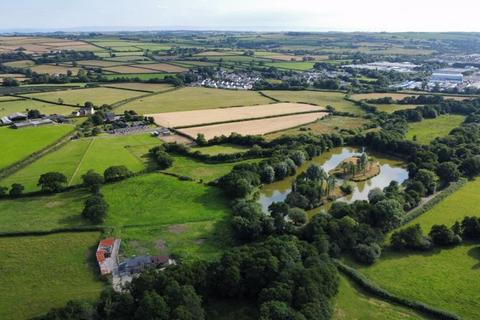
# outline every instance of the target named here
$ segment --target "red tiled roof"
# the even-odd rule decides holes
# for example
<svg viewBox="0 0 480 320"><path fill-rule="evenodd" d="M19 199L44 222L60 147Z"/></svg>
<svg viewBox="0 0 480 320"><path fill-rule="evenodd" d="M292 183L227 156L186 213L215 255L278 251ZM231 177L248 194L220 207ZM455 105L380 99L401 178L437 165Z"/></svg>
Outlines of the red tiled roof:
<svg viewBox="0 0 480 320"><path fill-rule="evenodd" d="M106 238L108 239L101 240L99 244L100 246L109 247L109 246L113 246L114 242L115 239L113 238Z"/></svg>

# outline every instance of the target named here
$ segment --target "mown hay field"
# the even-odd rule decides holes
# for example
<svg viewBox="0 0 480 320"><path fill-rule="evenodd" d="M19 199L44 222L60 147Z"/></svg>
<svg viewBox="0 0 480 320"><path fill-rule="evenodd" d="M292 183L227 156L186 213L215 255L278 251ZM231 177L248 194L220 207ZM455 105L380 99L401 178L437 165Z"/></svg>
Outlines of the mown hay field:
<svg viewBox="0 0 480 320"><path fill-rule="evenodd" d="M415 97L419 96L419 94L411 93L366 93L362 94L355 94L351 96L351 99L359 101L361 100L376 99L382 98L389 97L396 100L400 100L406 97L408 97L415 96ZM446 99L451 99L461 101L462 101L469 98L467 97L448 95L441 95Z"/></svg>
<svg viewBox="0 0 480 320"><path fill-rule="evenodd" d="M44 236L22 237L0 238L0 268L2 272L0 279L0 289L2 293L2 299L0 299L0 318L6 320L28 319L48 312L51 308L64 306L69 300L82 300L93 301L98 298L104 286L102 282L98 280L94 258L94 249L98 242L100 233L88 232L90 233L66 233Z"/></svg>
<svg viewBox="0 0 480 320"><path fill-rule="evenodd" d="M115 66L111 67L107 67L102 70L118 74L127 74L146 73L156 73L159 71L157 70L148 69L132 66Z"/></svg>
<svg viewBox="0 0 480 320"><path fill-rule="evenodd" d="M244 91L224 90L193 87L187 87L178 90L142 98L133 101L121 107L126 110L134 110L140 114L150 114L168 112L199 110L226 107L246 106L273 103L273 100L264 97L257 92L251 91Z"/></svg>
<svg viewBox="0 0 480 320"><path fill-rule="evenodd" d="M11 97L7 97L11 100L0 100L0 117L7 116L13 113L17 112L26 113L30 110L34 110L35 109L46 115L55 114L66 115L70 115L72 112L77 110L76 108L68 106L64 106L38 101L26 99L22 99L12 100L17 98Z"/></svg>
<svg viewBox="0 0 480 320"><path fill-rule="evenodd" d="M80 89L50 92L30 94L25 96L44 100L58 103L60 98L64 102L62 103L73 105L82 105L88 101L92 102L95 106L100 106L103 104L112 104L122 100L139 96L145 93L117 89L105 88L90 88L86 89Z"/></svg>
<svg viewBox="0 0 480 320"><path fill-rule="evenodd" d="M314 105L291 103L276 103L278 104L259 105L255 106L239 107L215 109L210 109L178 112L154 114L146 115L154 118L155 122L160 125L167 127L179 127L208 124L212 123L232 121L246 119L262 118L272 116L277 116L304 112L323 111L324 109Z"/></svg>
<svg viewBox="0 0 480 320"><path fill-rule="evenodd" d="M343 112L348 112L357 115L363 115L364 111L353 103L344 99L345 94L341 92L310 91L262 91L268 96L283 102L299 102L315 104L324 107L328 105L334 107L336 111Z"/></svg>
<svg viewBox="0 0 480 320"><path fill-rule="evenodd" d="M264 119L246 121L212 125L181 129L179 131L193 138L197 137L200 132L208 139L223 135L227 136L234 132L243 135L261 135L286 129L295 127L313 122L328 115L326 112L319 112L317 113L311 113L295 115Z"/></svg>
<svg viewBox="0 0 480 320"><path fill-rule="evenodd" d="M7 127L0 128L0 145L2 149L2 155L0 158L0 169L4 168L25 158L35 152L39 151L53 143L74 129L73 125L47 125L49 126L15 129Z"/></svg>
<svg viewBox="0 0 480 320"><path fill-rule="evenodd" d="M143 170L146 166L149 158L144 154L138 154L137 150L131 149L140 146L145 146L145 149L158 145L161 141L146 134L139 135L117 136L103 136L92 138L87 138L71 141L61 148L53 152L48 154L29 165L16 172L12 175L0 180L0 185L4 186L8 186L14 183L20 183L25 186L26 191L35 191L40 188L36 185L41 174L52 171L60 172L67 177L69 186L81 183L81 176L89 170L92 169L101 174L109 167L115 165L123 165L135 172ZM149 150L142 150L147 153Z"/></svg>
<svg viewBox="0 0 480 320"><path fill-rule="evenodd" d="M22 68L27 68L31 67L35 65L35 62L31 60L17 60L19 61L6 62L2 64L9 67Z"/></svg>
<svg viewBox="0 0 480 320"><path fill-rule="evenodd" d="M423 144L427 144L436 138L439 137L447 136L451 130L455 128L460 126L463 121L464 121L465 117L460 115L442 115L434 119L425 119L420 122L408 123L407 139L414 140L418 142Z"/></svg>
<svg viewBox="0 0 480 320"><path fill-rule="evenodd" d="M303 71L307 71L313 69L315 62L312 62L295 61L291 62L275 62L265 63L266 66L278 68L283 69L294 70Z"/></svg>

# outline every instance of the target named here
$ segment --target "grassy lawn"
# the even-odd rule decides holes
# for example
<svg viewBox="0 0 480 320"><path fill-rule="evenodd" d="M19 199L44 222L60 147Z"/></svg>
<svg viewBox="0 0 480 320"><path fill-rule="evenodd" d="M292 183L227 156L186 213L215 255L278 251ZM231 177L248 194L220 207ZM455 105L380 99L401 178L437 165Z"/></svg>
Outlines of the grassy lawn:
<svg viewBox="0 0 480 320"><path fill-rule="evenodd" d="M342 276L340 279L339 292L335 298L335 304L334 313L332 319L335 320L395 320L418 319L424 319L420 316L415 314L411 311L406 309L372 297L361 292L357 289L355 285L346 278Z"/></svg>
<svg viewBox="0 0 480 320"><path fill-rule="evenodd" d="M196 180L202 180L205 182L211 181L217 179L230 172L233 166L240 163L247 162L255 162L259 160L249 160L238 162L232 163L210 164L205 163L189 158L181 156L174 156L174 161L173 166L164 171L166 172L188 177L192 178Z"/></svg>
<svg viewBox="0 0 480 320"><path fill-rule="evenodd" d="M25 158L31 154L44 148L53 143L74 129L72 125L50 125L46 126L33 128L12 129L7 127L0 128L0 146L2 146L2 155L0 158L0 169L8 166Z"/></svg>
<svg viewBox="0 0 480 320"><path fill-rule="evenodd" d="M309 133L316 134L324 134L338 132L343 129L356 129L361 127L366 124L370 121L362 118L349 117L337 116L332 116L315 121L317 122L312 123L299 127L277 132L269 134L265 136L267 140L272 140L279 137L283 135L297 135Z"/></svg>
<svg viewBox="0 0 480 320"><path fill-rule="evenodd" d="M13 113L17 112L26 113L30 110L37 109L43 114L49 115L51 114L55 114L70 115L72 112L78 110L73 107L63 106L37 101L26 99L25 100L7 101L0 101L0 117L7 116ZM10 97L11 99L14 97Z"/></svg>
<svg viewBox="0 0 480 320"><path fill-rule="evenodd" d="M383 255L379 262L370 267L359 267L360 271L392 293L418 300L460 315L463 319L480 319L480 302L478 298L479 283L471 279L477 279L480 268L480 244L465 244L451 249L436 250L432 252L403 254L387 252ZM480 188L480 179L468 183L459 190L441 202L432 209L410 223L414 224L419 223L427 234L433 224L444 224L448 226L468 215L480 216L480 210L478 206L478 195Z"/></svg>
<svg viewBox="0 0 480 320"><path fill-rule="evenodd" d="M6 199L0 201L0 232L39 231L46 231L54 229L71 227L83 225L89 225L89 223L81 218L81 212L84 206L84 202L88 195L86 192L78 190L77 191L69 192L48 196L34 197L15 199Z"/></svg>
<svg viewBox="0 0 480 320"><path fill-rule="evenodd" d="M207 109L224 107L243 106L248 106L258 104L265 104L272 103L273 101L260 95L258 92L248 91L223 90L217 89L187 87L179 90L151 96L139 99L122 106L122 110L134 110L140 114L160 113L165 112L183 111Z"/></svg>
<svg viewBox="0 0 480 320"><path fill-rule="evenodd" d="M102 88L90 88L88 89L81 89L61 91L30 94L26 96L54 102L58 102L61 98L64 103L74 105L82 105L86 102L89 101L98 106L105 104L111 104L126 99L142 95L145 93L118 89Z"/></svg>
<svg viewBox="0 0 480 320"><path fill-rule="evenodd" d="M236 145L230 144L224 144L220 145L216 145L204 147L195 147L191 150L200 152L203 154L209 155L228 154L232 154L241 152L245 152L249 149L248 148Z"/></svg>
<svg viewBox="0 0 480 320"><path fill-rule="evenodd" d="M39 190L36 185L41 174L51 171L57 171L62 173L67 176L69 185L81 183L81 176L89 170L92 169L102 174L105 169L114 165L124 165L132 171L140 171L144 169L147 161L135 148L141 146L146 148L141 150L147 153L150 148L159 144L159 140L146 134L138 134L140 135L116 136L105 135L93 138L87 138L71 141L60 149L48 154L10 176L0 181L0 185L8 186L14 183L20 183L24 185L27 191Z"/></svg>
<svg viewBox="0 0 480 320"><path fill-rule="evenodd" d="M268 96L274 98L283 102L299 102L310 103L325 107L328 105L330 105L334 107L336 111L345 112L349 112L358 115L364 114L363 110L362 110L351 102L344 99L345 94L341 92L333 92L311 91L263 91Z"/></svg>
<svg viewBox="0 0 480 320"><path fill-rule="evenodd" d="M113 226L138 225L160 225L181 224L219 219L223 218L229 210L226 200L219 189L205 186L195 182L181 181L174 177L153 173L132 178L120 183L108 185L102 188L102 192L110 206L106 224Z"/></svg>
<svg viewBox="0 0 480 320"><path fill-rule="evenodd" d="M433 119L425 119L421 122L409 123L409 126L407 134L407 139L414 140L416 136L416 141L422 144L428 144L437 137L447 136L451 130L459 126L464 121L465 117L460 115L443 115Z"/></svg>
<svg viewBox="0 0 480 320"><path fill-rule="evenodd" d="M65 233L46 236L0 238L0 269L2 273L0 280L0 288L2 295L0 302L0 319L10 320L25 319L47 313L51 308L64 306L67 301L80 299L93 300L98 297L103 285L96 277L96 270L92 263L94 261L93 250L96 245L100 235L96 233Z"/></svg>

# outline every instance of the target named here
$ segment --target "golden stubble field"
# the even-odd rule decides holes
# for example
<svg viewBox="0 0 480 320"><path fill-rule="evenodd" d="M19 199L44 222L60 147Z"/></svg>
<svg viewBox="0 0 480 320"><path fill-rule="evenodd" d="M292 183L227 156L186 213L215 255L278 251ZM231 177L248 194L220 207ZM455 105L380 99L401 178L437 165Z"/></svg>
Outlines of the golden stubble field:
<svg viewBox="0 0 480 320"><path fill-rule="evenodd" d="M326 110L321 107L309 104L293 103L277 103L272 104L252 106L224 108L210 109L190 111L162 113L158 114L150 114L145 116L154 118L155 122L159 125L172 128L210 124L222 122L262 118L273 116L290 115L298 113L302 113L320 111Z"/></svg>
<svg viewBox="0 0 480 320"><path fill-rule="evenodd" d="M328 115L328 112L317 112L315 113L308 113L295 115L274 117L274 118L263 119L235 122L222 124L202 126L182 129L179 131L195 139L199 133L205 134L205 138L209 139L223 135L227 136L234 132L243 135L262 135L268 133L279 131L299 126L316 121Z"/></svg>

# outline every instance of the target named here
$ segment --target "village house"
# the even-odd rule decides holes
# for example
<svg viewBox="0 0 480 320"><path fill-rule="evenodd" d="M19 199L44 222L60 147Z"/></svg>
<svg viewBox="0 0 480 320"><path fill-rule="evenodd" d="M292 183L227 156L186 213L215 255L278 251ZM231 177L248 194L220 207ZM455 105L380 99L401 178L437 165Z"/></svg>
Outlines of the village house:
<svg viewBox="0 0 480 320"><path fill-rule="evenodd" d="M105 275L110 274L113 272L117 265L117 255L120 245L120 239L108 238L101 241L98 246L96 253L96 258L100 269L101 275Z"/></svg>
<svg viewBox="0 0 480 320"><path fill-rule="evenodd" d="M134 257L126 260L119 265L119 273L122 274L130 274L130 275L138 273L152 269L157 269L166 267L173 264L175 262L167 256L137 256L139 257Z"/></svg>
<svg viewBox="0 0 480 320"><path fill-rule="evenodd" d="M87 116L95 114L95 109L92 107L81 107L79 110L72 112L72 115L77 116Z"/></svg>

